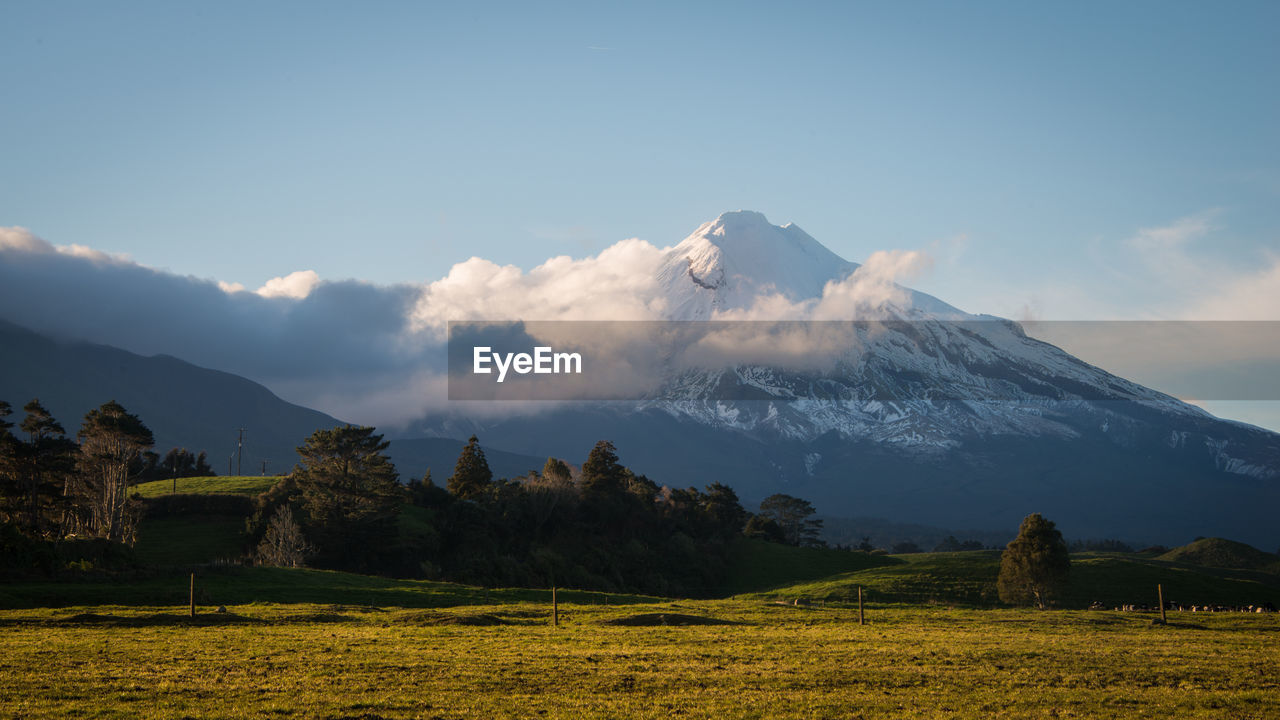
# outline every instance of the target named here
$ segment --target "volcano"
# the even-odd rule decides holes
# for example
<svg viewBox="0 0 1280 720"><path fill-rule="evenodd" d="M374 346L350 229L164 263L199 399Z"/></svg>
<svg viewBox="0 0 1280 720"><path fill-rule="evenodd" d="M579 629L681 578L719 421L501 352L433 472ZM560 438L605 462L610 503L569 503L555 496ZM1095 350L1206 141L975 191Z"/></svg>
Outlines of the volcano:
<svg viewBox="0 0 1280 720"><path fill-rule="evenodd" d="M533 415L482 420L430 417L413 424L409 435L453 437L475 431L487 444L514 452L580 460L598 439L612 440L626 463L662 484L680 486L728 482L749 502L779 491L811 499L824 514L986 529L1013 528L1030 511L1053 517L1072 537L1117 538L1137 542L1181 542L1198 535L1224 535L1262 545L1280 541L1272 515L1280 496L1280 434L1217 418L1192 405L1107 372L1026 334L1017 323L987 315L975 315L876 275L872 268L844 260L793 224L774 226L760 212L727 212L666 251L653 279L664 320L783 319L867 320L875 326L861 335L858 349L824 373L763 364L738 364L673 374L639 401L576 404Z"/></svg>

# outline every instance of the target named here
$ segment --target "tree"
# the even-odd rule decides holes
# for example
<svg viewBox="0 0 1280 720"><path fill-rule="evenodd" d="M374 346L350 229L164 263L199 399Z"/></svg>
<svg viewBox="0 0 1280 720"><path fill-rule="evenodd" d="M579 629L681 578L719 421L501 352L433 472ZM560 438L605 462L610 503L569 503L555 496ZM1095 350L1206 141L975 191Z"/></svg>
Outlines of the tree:
<svg viewBox="0 0 1280 720"><path fill-rule="evenodd" d="M9 430L14 426L7 419L12 413L12 406L7 401L0 401L0 519L7 523L14 522L19 511L21 493L18 488L17 471L20 443Z"/></svg>
<svg viewBox="0 0 1280 720"><path fill-rule="evenodd" d="M1007 603L1024 605L1032 604L1041 609L1047 608L1066 586L1070 564L1068 549L1062 535L1053 522L1046 519L1038 513L1033 513L1022 521L1017 538L1009 543L1002 555L997 587L1000 599Z"/></svg>
<svg viewBox="0 0 1280 720"><path fill-rule="evenodd" d="M257 549L257 563L264 565L282 567L302 567L312 548L306 540L301 528L294 519L291 508L287 505L281 505L269 523L263 538Z"/></svg>
<svg viewBox="0 0 1280 720"><path fill-rule="evenodd" d="M131 474L130 469L142 452L154 445L153 435L137 416L129 413L119 404L113 400L86 414L79 433L80 445L78 495L87 512L87 532L112 541L132 543L138 517L138 504L129 501L127 490Z"/></svg>
<svg viewBox="0 0 1280 720"><path fill-rule="evenodd" d="M581 482L584 493L609 495L621 492L625 489L628 473L620 463L613 443L605 440L597 442L582 467Z"/></svg>
<svg viewBox="0 0 1280 720"><path fill-rule="evenodd" d="M716 526L719 533L726 537L731 537L741 533L747 521L747 514L740 502L738 497L732 488L719 482L715 482L706 486L706 493L701 497L702 507L704 511Z"/></svg>
<svg viewBox="0 0 1280 720"><path fill-rule="evenodd" d="M321 564L352 569L364 569L376 564L379 557L396 536L398 515L404 496L396 469L384 453L389 445L373 428L347 425L327 430L316 430L297 451L301 460L290 475L291 489L288 498L302 515L301 524L315 546L317 561Z"/></svg>
<svg viewBox="0 0 1280 720"><path fill-rule="evenodd" d="M817 538L823 526L822 520L810 517L816 512L809 501L783 494L774 494L764 499L760 504L761 515L774 521L781 529L787 543L793 545L821 546L822 542Z"/></svg>
<svg viewBox="0 0 1280 720"><path fill-rule="evenodd" d="M542 478L550 482L567 482L571 480L571 472L567 464L562 460L552 457L548 457L541 474Z"/></svg>
<svg viewBox="0 0 1280 720"><path fill-rule="evenodd" d="M41 404L36 398L24 405L25 418L20 427L27 435L27 441L19 448L16 478L18 487L22 494L23 524L31 536L44 536L50 533L55 522L61 519L56 516L54 505L58 497L66 495L69 477L74 469L77 447L75 442L66 437L64 429Z"/></svg>
<svg viewBox="0 0 1280 720"><path fill-rule="evenodd" d="M446 486L449 492L459 499L475 500L484 497L492 483L493 476L477 437L472 435L463 449L457 461L453 475L448 478Z"/></svg>
<svg viewBox="0 0 1280 720"><path fill-rule="evenodd" d="M743 529L743 535L748 538L763 540L783 544L787 544L787 538L782 528L772 519L760 514L751 514Z"/></svg>

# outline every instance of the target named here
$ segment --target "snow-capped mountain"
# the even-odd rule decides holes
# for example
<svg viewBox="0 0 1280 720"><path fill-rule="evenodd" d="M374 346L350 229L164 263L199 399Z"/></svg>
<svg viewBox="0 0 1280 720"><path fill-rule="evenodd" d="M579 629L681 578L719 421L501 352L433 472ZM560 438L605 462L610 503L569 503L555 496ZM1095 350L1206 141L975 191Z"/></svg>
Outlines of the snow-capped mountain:
<svg viewBox="0 0 1280 720"><path fill-rule="evenodd" d="M757 212L726 213L666 251L655 278L667 319L684 321L793 319L858 320L852 337L830 368L820 371L751 363L676 372L639 402L573 406L540 416L476 422L472 427L486 442L512 451L577 458L598 438L614 439L624 459L669 485L728 481L750 500L781 491L812 498L825 513L868 514L954 526L1002 528L1035 511L1055 513L1073 534L1173 541L1190 532L1277 542L1267 509L1280 499L1280 435L1213 417L1196 407L1106 372L1025 334L1015 322L963 311L839 257L795 225L774 226ZM428 421L415 428L426 434L458 434L458 428Z"/></svg>
<svg viewBox="0 0 1280 720"><path fill-rule="evenodd" d="M821 298L828 284L846 280L860 268L858 264L844 260L792 223L781 226L772 225L763 214L751 211L726 212L715 220L706 223L666 253L657 273L659 293L667 302L666 318L672 320L704 321L731 310L750 310L762 296L777 295L794 302ZM908 301L901 311L912 309L941 318L964 319L964 313L926 294L902 288Z"/></svg>
<svg viewBox="0 0 1280 720"><path fill-rule="evenodd" d="M1128 406L1198 425L1213 421L1203 410L1083 362L1056 347L1027 336L1016 323L990 316L968 314L924 293L902 288L894 297L871 308L875 320L857 328L856 347L843 355L835 373L811 374L774 367L736 366L681 374L640 405L694 422L805 442L828 433L916 449L961 447L967 441L989 435L1079 437L1081 421L1106 430L1124 423ZM794 225L773 226L758 212L729 212L702 227L670 251L658 275L675 320L708 320L736 310L748 310L762 295L777 294L794 303L821 299L829 285L848 281L860 267L840 258ZM1258 477L1276 477L1277 467L1230 456L1217 439L1206 436L1204 441L1220 459L1222 470Z"/></svg>

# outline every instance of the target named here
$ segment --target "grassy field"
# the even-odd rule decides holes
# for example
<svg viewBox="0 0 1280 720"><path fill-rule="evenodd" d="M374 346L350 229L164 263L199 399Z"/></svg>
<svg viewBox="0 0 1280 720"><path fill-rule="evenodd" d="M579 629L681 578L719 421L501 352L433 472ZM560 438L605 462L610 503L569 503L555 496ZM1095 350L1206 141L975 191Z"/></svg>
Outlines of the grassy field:
<svg viewBox="0 0 1280 720"><path fill-rule="evenodd" d="M157 497L175 492L179 494L235 494L256 496L270 488L280 480L280 476L216 476L212 477L199 477L179 478L175 480L160 480L139 484L130 490L146 498Z"/></svg>
<svg viewBox="0 0 1280 720"><path fill-rule="evenodd" d="M850 607L781 605L757 599L674 602L568 593L561 597L561 626L551 627L548 592L490 591L423 582L419 598L433 606L410 608L381 604L400 596L373 595L374 603L234 603L221 615L205 605L193 621L181 604L0 610L0 717L132 717L497 718L569 718L1082 717L1274 718L1280 713L1278 615L1174 614L1169 626L1152 626L1149 615L1111 612L948 609L870 604L865 627ZM292 585L331 584L335 578L309 571L275 571L280 591ZM737 624L661 626L662 616L708 618Z"/></svg>
<svg viewBox="0 0 1280 720"><path fill-rule="evenodd" d="M1080 553L1073 555L1069 586L1061 600L1062 607L1082 609L1097 601L1108 607L1132 604L1157 606L1156 585L1163 585L1166 600L1183 604L1256 605L1270 602L1280 607L1280 575L1254 571L1210 568L1151 559L1133 554ZM784 600L796 599L849 601L856 597L858 587L879 601L919 604L938 604L986 607L997 605L996 581L1000 563L1000 550L950 553L926 553L896 556L905 562L830 576L822 579L758 593L757 599Z"/></svg>
<svg viewBox="0 0 1280 720"><path fill-rule="evenodd" d="M997 608L998 551L883 556L744 541L735 548L725 600L679 600L567 590L558 591L560 625L554 628L549 590L493 589L306 569L252 568L215 564L243 548L244 518L194 516L144 519L135 553L150 568L123 574L68 571L61 580L28 580L0 585L0 718L399 718L1099 718L1280 718L1280 614L1170 612L1168 625L1153 623L1156 614L1072 609L1043 612ZM1175 602L1225 604L1280 603L1280 575L1255 569L1204 567L1205 547L1166 557L1096 553L1074 554L1066 607L1153 603L1156 582ZM180 479L179 492L258 494L275 478ZM188 617L189 568L195 565L197 616ZM425 521L421 510L410 508L401 527L410 533ZM857 588L865 588L868 625L858 625ZM171 490L153 483L153 497Z"/></svg>

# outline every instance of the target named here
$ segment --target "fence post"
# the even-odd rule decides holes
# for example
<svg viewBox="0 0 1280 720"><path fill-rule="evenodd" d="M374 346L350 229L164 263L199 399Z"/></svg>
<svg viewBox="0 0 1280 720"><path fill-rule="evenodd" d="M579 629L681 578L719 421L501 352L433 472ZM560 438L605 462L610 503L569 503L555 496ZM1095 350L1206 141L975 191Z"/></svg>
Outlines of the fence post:
<svg viewBox="0 0 1280 720"><path fill-rule="evenodd" d="M1160 608L1160 620L1161 624L1167 624L1165 605L1163 597L1162 584L1158 584L1157 587L1158 597Z"/></svg>
<svg viewBox="0 0 1280 720"><path fill-rule="evenodd" d="M194 572L192 572L190 576L189 608L190 617L194 618L196 613L195 612L194 583Z"/></svg>
<svg viewBox="0 0 1280 720"><path fill-rule="evenodd" d="M858 598L859 620L859 625L865 625L865 618L863 600L863 589L860 585L858 588Z"/></svg>
<svg viewBox="0 0 1280 720"><path fill-rule="evenodd" d="M552 590L553 612L553 626L558 627L558 604L557 589L555 585L553 585Z"/></svg>

